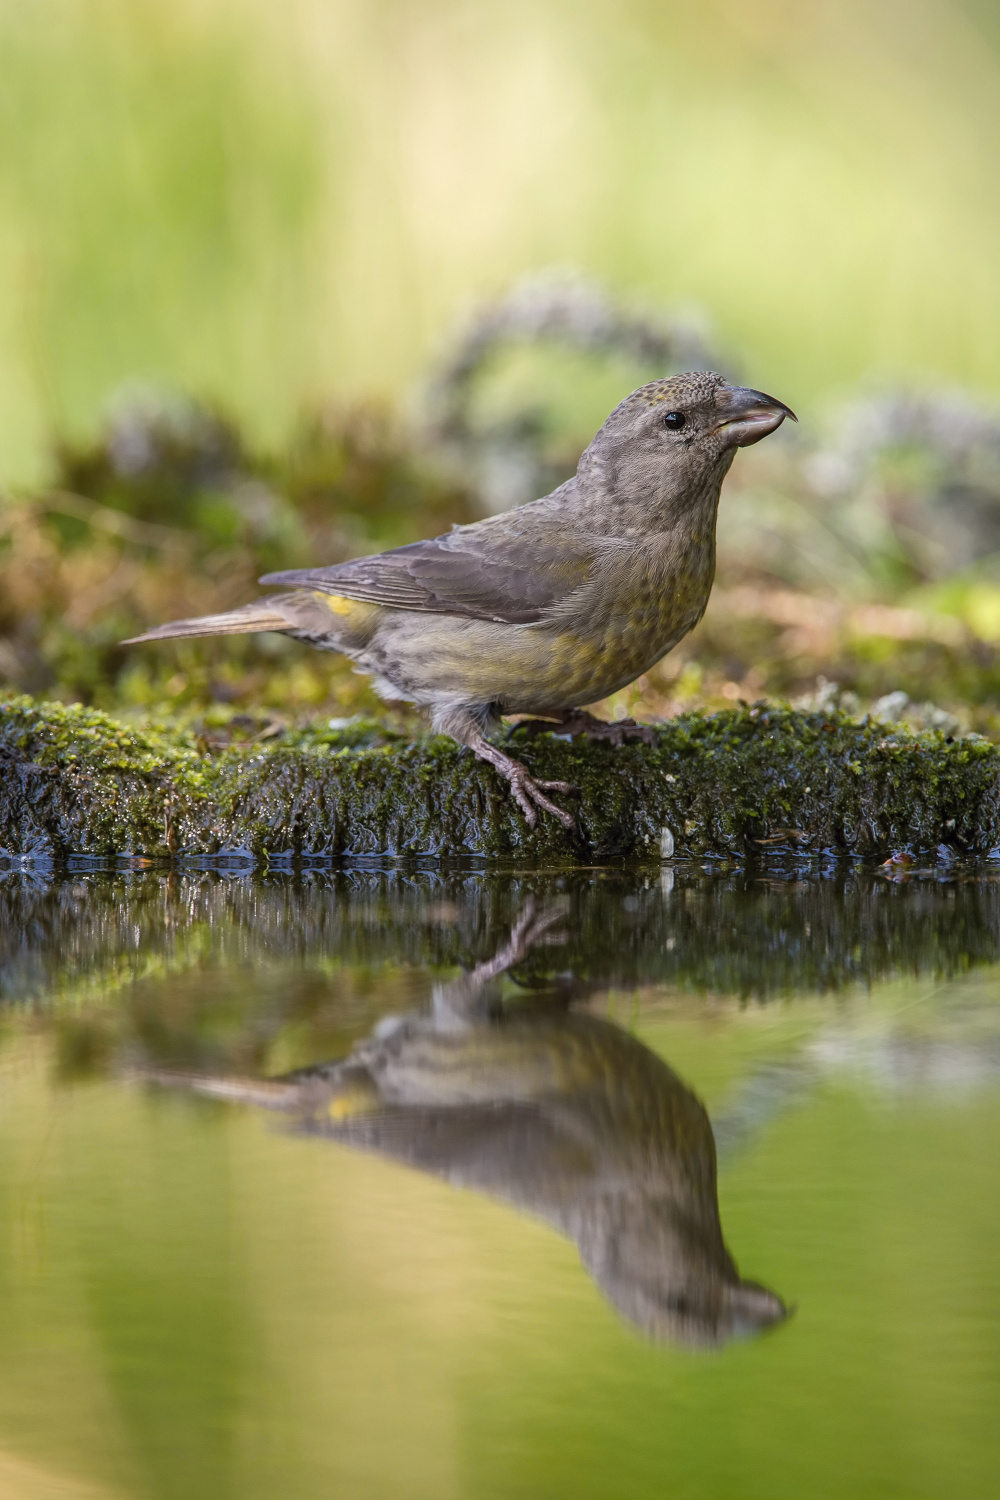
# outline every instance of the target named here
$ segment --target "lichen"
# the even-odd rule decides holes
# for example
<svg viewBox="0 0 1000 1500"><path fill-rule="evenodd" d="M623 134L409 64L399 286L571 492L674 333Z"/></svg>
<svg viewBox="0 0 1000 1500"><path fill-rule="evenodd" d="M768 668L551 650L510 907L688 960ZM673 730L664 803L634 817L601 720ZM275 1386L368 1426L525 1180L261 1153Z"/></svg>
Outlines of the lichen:
<svg viewBox="0 0 1000 1500"><path fill-rule="evenodd" d="M137 855L166 861L210 857L233 851L258 860L414 856L509 861L659 860L665 829L672 835L675 858L886 854L944 848L979 855L1000 843L1000 750L977 738L952 740L935 731L917 735L833 712L808 713L770 706L682 716L659 726L654 744L610 745L509 730L507 747L541 777L569 781L576 789L577 828L568 834L551 818L529 831L500 777L448 739L429 735L412 741L372 721L335 728L320 723L270 741L208 751L191 730L168 726L134 728L94 710L16 698L0 704L0 851L6 858Z"/></svg>

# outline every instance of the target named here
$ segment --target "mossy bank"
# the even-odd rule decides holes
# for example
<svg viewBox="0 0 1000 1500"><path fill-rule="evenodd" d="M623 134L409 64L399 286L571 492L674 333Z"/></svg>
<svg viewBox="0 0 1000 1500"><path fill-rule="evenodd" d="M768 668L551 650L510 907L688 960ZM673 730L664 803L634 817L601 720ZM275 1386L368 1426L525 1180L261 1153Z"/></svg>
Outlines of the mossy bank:
<svg viewBox="0 0 1000 1500"><path fill-rule="evenodd" d="M509 745L539 777L564 779L578 787L576 831L568 834L551 818L529 832L498 775L445 738L408 739L372 722L285 731L269 740L214 746L191 730L135 728L93 710L17 698L0 702L0 860L136 857L182 861L230 854L280 863L295 858L425 857L578 862L599 859L658 860L661 856L746 858L762 854L885 856L900 851L952 850L956 855L981 855L1000 845L1000 749L975 737L950 741L937 732L917 735L835 713L810 714L765 705L708 715L687 715L662 725L654 745L611 746L510 731Z"/></svg>

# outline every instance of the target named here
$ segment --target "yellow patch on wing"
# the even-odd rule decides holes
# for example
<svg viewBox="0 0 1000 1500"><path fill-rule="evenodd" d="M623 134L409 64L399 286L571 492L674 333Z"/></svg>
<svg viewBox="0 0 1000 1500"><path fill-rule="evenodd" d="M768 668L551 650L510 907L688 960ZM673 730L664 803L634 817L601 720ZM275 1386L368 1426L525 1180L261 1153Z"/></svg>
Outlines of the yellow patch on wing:
<svg viewBox="0 0 1000 1500"><path fill-rule="evenodd" d="M347 1119L360 1114L371 1112L378 1108L380 1102L377 1090L373 1084L369 1082L351 1087L337 1094L330 1102L327 1112L330 1119L335 1122Z"/></svg>
<svg viewBox="0 0 1000 1500"><path fill-rule="evenodd" d="M314 597L328 607L333 613L344 616L349 615L358 607L358 601L317 591L314 591Z"/></svg>

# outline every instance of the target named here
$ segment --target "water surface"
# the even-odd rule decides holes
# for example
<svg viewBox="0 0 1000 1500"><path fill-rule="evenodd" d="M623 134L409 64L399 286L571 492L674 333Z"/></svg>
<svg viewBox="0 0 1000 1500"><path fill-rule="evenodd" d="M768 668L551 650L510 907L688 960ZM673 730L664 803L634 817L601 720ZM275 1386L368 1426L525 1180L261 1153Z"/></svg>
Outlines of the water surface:
<svg viewBox="0 0 1000 1500"><path fill-rule="evenodd" d="M0 877L0 1494L21 1497L584 1497L983 1496L995 1492L1000 1355L1000 1186L1000 869L831 874L592 870L495 876L392 869L259 874L127 869Z"/></svg>

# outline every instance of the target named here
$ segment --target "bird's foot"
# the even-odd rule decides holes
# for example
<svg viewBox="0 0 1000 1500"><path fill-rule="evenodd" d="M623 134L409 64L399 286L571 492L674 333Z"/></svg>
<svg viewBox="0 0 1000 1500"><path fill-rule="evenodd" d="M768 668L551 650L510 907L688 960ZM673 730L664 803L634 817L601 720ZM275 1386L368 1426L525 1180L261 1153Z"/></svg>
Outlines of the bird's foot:
<svg viewBox="0 0 1000 1500"><path fill-rule="evenodd" d="M513 796L524 815L530 829L535 829L537 822L537 809L550 813L570 832L576 824L573 816L565 811L544 794L548 791L553 791L566 795L578 795L578 790L567 782L555 780L535 780L522 763L510 759L508 765L497 767L509 782Z"/></svg>
<svg viewBox="0 0 1000 1500"><path fill-rule="evenodd" d="M563 921L567 914L568 898L562 898L538 914L536 910L534 898L529 896L515 921L507 946L498 953L493 963L502 963L504 970L524 961L538 943L553 941L552 928ZM559 941L558 934L554 940Z"/></svg>
<svg viewBox="0 0 1000 1500"><path fill-rule="evenodd" d="M553 815L568 832L576 826L573 816L562 809L545 794L550 791L566 795L579 795L578 790L565 781L535 779L523 763L513 758L486 739L479 724L468 709L457 708L436 717L436 726L472 750L477 758L493 766L509 783L512 795L531 829L536 828L539 810Z"/></svg>
<svg viewBox="0 0 1000 1500"><path fill-rule="evenodd" d="M533 735L545 732L552 732L604 741L618 747L628 741L639 741L648 745L655 743L655 730L652 726L638 723L630 718L610 722L601 720L583 709L552 716L552 720L539 718L522 721L517 727Z"/></svg>

